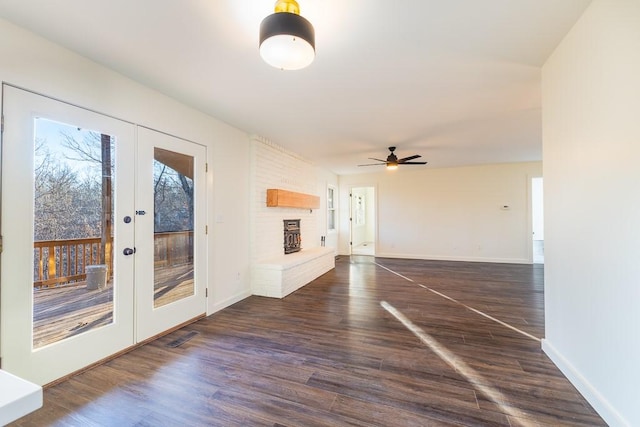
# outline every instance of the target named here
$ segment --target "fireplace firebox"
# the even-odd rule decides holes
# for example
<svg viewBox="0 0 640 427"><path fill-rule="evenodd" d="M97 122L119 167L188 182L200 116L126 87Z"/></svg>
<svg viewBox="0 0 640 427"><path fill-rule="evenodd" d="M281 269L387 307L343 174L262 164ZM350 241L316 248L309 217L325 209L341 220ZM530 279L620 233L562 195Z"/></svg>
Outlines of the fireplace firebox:
<svg viewBox="0 0 640 427"><path fill-rule="evenodd" d="M301 250L301 240L300 223L300 219L284 219L284 253L288 254L297 252Z"/></svg>

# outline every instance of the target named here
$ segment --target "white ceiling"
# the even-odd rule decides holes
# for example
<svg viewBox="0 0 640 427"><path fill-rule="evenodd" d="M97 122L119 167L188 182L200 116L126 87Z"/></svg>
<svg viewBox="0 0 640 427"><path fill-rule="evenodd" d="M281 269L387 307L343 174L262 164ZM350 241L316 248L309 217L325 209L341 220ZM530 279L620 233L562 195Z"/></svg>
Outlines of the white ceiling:
<svg viewBox="0 0 640 427"><path fill-rule="evenodd" d="M540 70L543 63L591 1L585 0L299 0L301 15L311 21L316 31L316 59L310 67L299 71L280 71L262 62L258 52L258 27L263 18L273 12L274 0L0 0L0 13L2 17L250 133L261 135L339 174L382 171L382 166L356 167L370 157L385 158L390 145L397 146L398 158L420 153L430 164L405 168L443 167L476 164L541 160Z"/></svg>

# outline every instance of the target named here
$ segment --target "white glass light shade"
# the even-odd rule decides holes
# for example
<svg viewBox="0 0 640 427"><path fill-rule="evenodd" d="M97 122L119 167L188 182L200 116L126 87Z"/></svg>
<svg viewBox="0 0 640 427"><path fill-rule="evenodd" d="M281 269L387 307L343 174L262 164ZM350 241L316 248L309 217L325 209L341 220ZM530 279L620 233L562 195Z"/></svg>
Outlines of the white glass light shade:
<svg viewBox="0 0 640 427"><path fill-rule="evenodd" d="M260 46L260 54L265 62L274 67L285 70L296 70L304 68L311 64L314 60L315 54L314 48L305 39L290 35L276 35L264 40Z"/></svg>
<svg viewBox="0 0 640 427"><path fill-rule="evenodd" d="M278 12L266 17L262 22L260 28L260 53L264 61L276 68L287 70L296 70L308 66L313 60L315 56L315 30L309 21L297 14L285 12Z"/></svg>

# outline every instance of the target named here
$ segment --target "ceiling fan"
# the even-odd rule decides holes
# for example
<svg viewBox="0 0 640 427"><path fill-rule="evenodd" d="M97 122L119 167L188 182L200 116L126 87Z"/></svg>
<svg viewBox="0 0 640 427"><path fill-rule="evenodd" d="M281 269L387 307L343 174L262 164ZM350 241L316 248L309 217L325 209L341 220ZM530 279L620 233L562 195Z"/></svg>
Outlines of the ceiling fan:
<svg viewBox="0 0 640 427"><path fill-rule="evenodd" d="M395 170L399 165L403 165L407 164L412 165L423 165L428 162L414 162L410 160L412 160L421 157L421 155L414 155L399 159L397 157L394 153L396 147L389 147L390 153L385 160L374 158L368 158L379 162L381 163L365 164L359 166L386 165L387 169L391 170Z"/></svg>

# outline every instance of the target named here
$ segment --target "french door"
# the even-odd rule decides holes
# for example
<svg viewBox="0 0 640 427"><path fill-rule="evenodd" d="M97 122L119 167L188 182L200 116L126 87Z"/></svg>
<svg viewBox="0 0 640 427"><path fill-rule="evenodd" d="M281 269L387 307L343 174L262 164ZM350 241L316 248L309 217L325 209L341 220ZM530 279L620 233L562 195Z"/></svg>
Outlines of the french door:
<svg viewBox="0 0 640 427"><path fill-rule="evenodd" d="M3 369L39 384L47 384L205 312L204 280L200 271L204 266L204 230L200 231L204 194L203 147L20 89L3 85L3 114L5 124L2 141L2 231L4 247L1 257L0 286L0 351ZM154 223L167 232L155 233ZM164 163L158 166L156 151ZM164 170L158 178L157 170Z"/></svg>
<svg viewBox="0 0 640 427"><path fill-rule="evenodd" d="M136 268L136 296L137 340L142 341L205 313L206 307L205 232L205 179L206 151L202 146L145 128L138 128L137 183L135 239L136 245L136 265L149 266L154 268Z"/></svg>

